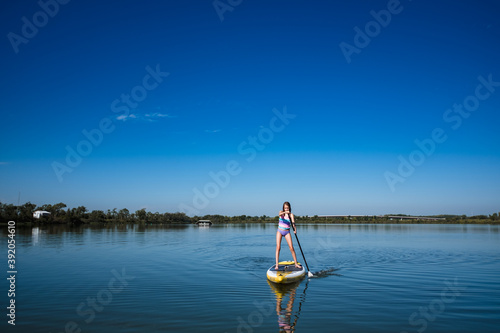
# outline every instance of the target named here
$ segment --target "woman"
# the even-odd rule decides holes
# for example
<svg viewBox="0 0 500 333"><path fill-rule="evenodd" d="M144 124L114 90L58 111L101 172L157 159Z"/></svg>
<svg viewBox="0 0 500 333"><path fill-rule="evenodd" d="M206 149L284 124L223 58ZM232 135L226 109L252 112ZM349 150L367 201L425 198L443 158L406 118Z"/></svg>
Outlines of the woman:
<svg viewBox="0 0 500 333"><path fill-rule="evenodd" d="M278 270L279 256L281 245L282 238L285 237L289 247L296 267L301 268L297 261L296 254L293 247L292 240L290 232L291 225L295 234L296 232L294 216L291 212L291 206L289 202L284 202L283 206L282 211L279 212L279 222L278 229L276 235L276 244L277 242L276 251L276 265L275 269Z"/></svg>

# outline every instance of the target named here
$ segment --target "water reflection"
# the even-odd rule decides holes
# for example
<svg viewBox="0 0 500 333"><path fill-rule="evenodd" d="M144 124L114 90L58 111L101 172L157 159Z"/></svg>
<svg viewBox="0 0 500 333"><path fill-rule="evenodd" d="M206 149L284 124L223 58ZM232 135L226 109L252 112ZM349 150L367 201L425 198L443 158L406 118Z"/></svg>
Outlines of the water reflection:
<svg viewBox="0 0 500 333"><path fill-rule="evenodd" d="M32 244L35 245L38 243L39 239L40 230L39 227L34 227L32 230Z"/></svg>
<svg viewBox="0 0 500 333"><path fill-rule="evenodd" d="M379 224L372 224L368 223L358 224L352 223L348 224L334 223L327 223L323 224L317 223L301 224L301 230L329 231L334 230L353 231L376 232L380 233L395 232L412 232L416 231L421 232L450 232L450 231L466 233L500 233L500 226L492 224L430 224L411 223L393 224L389 223Z"/></svg>
<svg viewBox="0 0 500 333"><path fill-rule="evenodd" d="M302 305L305 300L306 291L308 286L309 281L308 279L303 290L299 295L299 300L296 309L294 309L294 303L297 297L297 290L301 283L301 280L291 284L278 284L268 281L267 281L276 297L276 312L279 328L279 332L294 332L300 315Z"/></svg>
<svg viewBox="0 0 500 333"><path fill-rule="evenodd" d="M193 225L185 224L171 224L156 225L134 224L83 224L78 225L70 224L29 224L24 224L16 225L16 231L17 241L24 246L36 246L42 244L49 247L61 247L65 244L78 245L84 245L88 240L97 238L100 239L105 237L110 238L121 238L120 234L136 235L156 234L160 231L183 231L194 227ZM8 228L1 228L1 235L4 236L8 235ZM131 239L124 239L125 243Z"/></svg>

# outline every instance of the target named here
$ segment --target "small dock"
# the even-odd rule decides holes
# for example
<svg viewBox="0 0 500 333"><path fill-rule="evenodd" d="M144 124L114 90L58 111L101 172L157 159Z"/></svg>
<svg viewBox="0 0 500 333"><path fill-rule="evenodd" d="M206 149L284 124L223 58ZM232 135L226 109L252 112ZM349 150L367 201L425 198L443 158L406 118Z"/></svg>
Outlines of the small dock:
<svg viewBox="0 0 500 333"><path fill-rule="evenodd" d="M208 227L212 225L212 222L209 220L200 220L195 223L200 227L203 226L203 227L207 227L208 225Z"/></svg>

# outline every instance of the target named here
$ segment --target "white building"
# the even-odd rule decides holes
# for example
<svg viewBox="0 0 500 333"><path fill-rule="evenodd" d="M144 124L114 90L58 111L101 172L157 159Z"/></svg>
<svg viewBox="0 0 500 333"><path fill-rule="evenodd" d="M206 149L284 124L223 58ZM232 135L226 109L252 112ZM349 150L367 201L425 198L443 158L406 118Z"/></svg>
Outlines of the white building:
<svg viewBox="0 0 500 333"><path fill-rule="evenodd" d="M33 215L34 218L38 219L42 217L50 216L51 214L51 213L47 211L42 211L38 210L34 212Z"/></svg>

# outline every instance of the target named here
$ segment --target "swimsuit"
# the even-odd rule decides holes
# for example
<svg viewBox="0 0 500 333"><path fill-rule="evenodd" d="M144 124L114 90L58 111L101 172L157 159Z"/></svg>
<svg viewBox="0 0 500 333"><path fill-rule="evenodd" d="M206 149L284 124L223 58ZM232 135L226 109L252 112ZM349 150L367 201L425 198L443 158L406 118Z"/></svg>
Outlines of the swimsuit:
<svg viewBox="0 0 500 333"><path fill-rule="evenodd" d="M279 219L278 231L280 232L282 236L286 236L290 231L290 227L291 223L290 218L289 216L288 219L285 219L284 216L280 216Z"/></svg>

